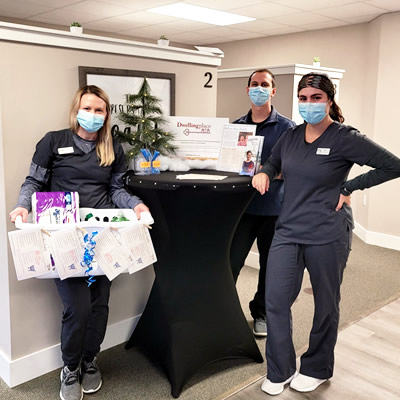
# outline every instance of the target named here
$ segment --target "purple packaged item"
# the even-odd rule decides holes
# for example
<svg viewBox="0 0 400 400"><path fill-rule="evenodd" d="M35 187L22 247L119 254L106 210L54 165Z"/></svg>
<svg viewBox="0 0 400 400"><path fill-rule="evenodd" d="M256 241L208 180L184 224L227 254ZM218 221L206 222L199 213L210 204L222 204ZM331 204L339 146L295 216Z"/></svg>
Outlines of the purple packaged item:
<svg viewBox="0 0 400 400"><path fill-rule="evenodd" d="M75 223L80 221L79 212L79 196L78 192L37 192L32 195L32 208L33 222L43 224L56 224Z"/></svg>

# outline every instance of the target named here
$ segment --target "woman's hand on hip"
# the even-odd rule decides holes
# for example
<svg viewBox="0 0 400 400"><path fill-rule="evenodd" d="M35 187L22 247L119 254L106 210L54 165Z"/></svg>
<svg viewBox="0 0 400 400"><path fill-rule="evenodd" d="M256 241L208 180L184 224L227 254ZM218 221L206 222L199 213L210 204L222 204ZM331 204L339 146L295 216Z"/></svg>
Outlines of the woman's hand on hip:
<svg viewBox="0 0 400 400"><path fill-rule="evenodd" d="M262 196L269 189L270 181L268 175L262 172L255 175L252 180L252 185L255 189L259 191Z"/></svg>
<svg viewBox="0 0 400 400"><path fill-rule="evenodd" d="M342 194L340 194L339 200L335 210L338 211L341 209L344 203L350 206L351 204L351 196L346 196Z"/></svg>

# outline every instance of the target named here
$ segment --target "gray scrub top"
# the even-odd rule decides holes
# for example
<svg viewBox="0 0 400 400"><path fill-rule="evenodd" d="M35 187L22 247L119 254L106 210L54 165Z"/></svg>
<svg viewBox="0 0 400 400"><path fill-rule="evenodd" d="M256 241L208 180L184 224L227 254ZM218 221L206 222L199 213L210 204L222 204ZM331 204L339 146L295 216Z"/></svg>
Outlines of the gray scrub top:
<svg viewBox="0 0 400 400"><path fill-rule="evenodd" d="M323 133L319 138L312 143L305 143L305 123L287 131L279 140L273 150L269 160L278 171L282 171L285 184L285 190L282 211L277 223L276 237L286 241L305 244L323 244L337 240L349 226L349 219L350 207L346 206L338 211L334 211L339 199L341 187L346 180L353 164L364 165L382 148L353 128L334 121Z"/></svg>
<svg viewBox="0 0 400 400"><path fill-rule="evenodd" d="M86 141L68 129L48 132L38 143L33 157L29 174L21 188L17 206L31 210L31 195L37 191L79 191L79 207L104 208L133 208L142 201L137 197L130 194L124 189L122 177L126 170L124 153L120 143L113 137L114 161L110 166L100 166L95 146L91 141Z"/></svg>

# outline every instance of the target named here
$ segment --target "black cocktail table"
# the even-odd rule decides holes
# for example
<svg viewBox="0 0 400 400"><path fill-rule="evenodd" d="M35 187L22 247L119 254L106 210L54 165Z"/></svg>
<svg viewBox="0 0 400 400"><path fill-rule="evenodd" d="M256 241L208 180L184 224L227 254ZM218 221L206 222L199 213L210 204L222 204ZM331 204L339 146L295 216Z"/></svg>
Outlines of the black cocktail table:
<svg viewBox="0 0 400 400"><path fill-rule="evenodd" d="M188 173L227 175L226 179L221 181L201 180L176 180L176 175L186 173L174 172L164 172L159 175L136 176L129 171L125 178L126 187L141 198L150 209L155 221L151 234L158 260L154 265L155 281L145 309L126 347L139 346L151 358L163 367L170 382L172 397L178 397L185 382L201 367L212 362L230 358L250 358L258 362L264 362L240 306L229 262L230 245L239 219L255 192L248 177L217 171L188 171Z"/></svg>

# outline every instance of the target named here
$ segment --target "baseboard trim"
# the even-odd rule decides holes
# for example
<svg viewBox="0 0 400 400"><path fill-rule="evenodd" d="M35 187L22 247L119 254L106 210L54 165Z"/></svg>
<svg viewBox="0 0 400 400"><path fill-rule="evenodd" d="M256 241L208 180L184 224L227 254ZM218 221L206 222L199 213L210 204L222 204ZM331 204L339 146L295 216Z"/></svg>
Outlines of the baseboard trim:
<svg viewBox="0 0 400 400"><path fill-rule="evenodd" d="M353 233L357 235L361 240L368 244L374 245L385 248L396 250L400 250L400 237L376 232L367 231L363 226L356 222L355 227ZM259 269L259 254L254 251L250 251L245 261L245 265L254 268Z"/></svg>
<svg viewBox="0 0 400 400"><path fill-rule="evenodd" d="M10 370L9 365L10 367L10 361L8 357L1 351L0 352L0 376L5 383L9 386L10 386L8 382L10 382Z"/></svg>
<svg viewBox="0 0 400 400"><path fill-rule="evenodd" d="M0 375L4 382L11 388L52 371L61 367L62 363L60 345L59 343L57 344L20 358L11 361L4 353L0 352ZM137 324L141 315L138 315L133 317L108 326L105 338L101 347L102 351L127 341Z"/></svg>
<svg viewBox="0 0 400 400"><path fill-rule="evenodd" d="M400 237L366 230L363 226L356 222L355 227L353 232L363 241L368 244L374 245L385 248L396 250L400 250Z"/></svg>

